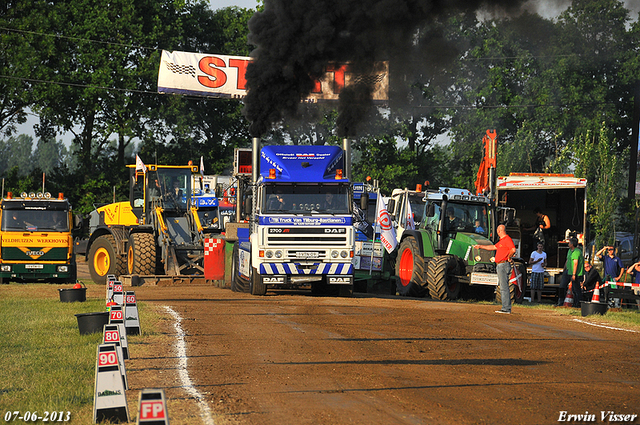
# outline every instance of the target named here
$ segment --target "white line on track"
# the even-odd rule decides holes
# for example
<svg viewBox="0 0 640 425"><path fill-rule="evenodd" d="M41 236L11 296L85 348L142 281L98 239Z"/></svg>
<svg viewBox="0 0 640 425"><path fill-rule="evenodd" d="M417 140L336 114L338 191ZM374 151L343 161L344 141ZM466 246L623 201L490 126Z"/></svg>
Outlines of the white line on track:
<svg viewBox="0 0 640 425"><path fill-rule="evenodd" d="M205 425L215 425L212 417L212 413L204 397L193 384L189 376L187 368L187 361L185 337L185 333L181 326L182 317L169 306L163 306L166 310L175 320L174 326L177 336L176 346L178 362L178 371L181 383L189 395L195 399L201 410L201 416Z"/></svg>
<svg viewBox="0 0 640 425"><path fill-rule="evenodd" d="M638 333L638 332L639 331L620 328L612 327L593 323L585 321L578 319L574 319L574 321L575 321L589 325L608 329L613 330L625 331L629 332Z"/></svg>

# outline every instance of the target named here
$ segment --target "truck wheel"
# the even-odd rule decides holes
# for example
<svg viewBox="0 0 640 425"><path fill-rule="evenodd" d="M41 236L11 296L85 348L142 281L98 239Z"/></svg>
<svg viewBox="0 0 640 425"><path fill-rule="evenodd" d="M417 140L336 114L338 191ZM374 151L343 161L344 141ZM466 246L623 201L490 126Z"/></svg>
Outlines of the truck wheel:
<svg viewBox="0 0 640 425"><path fill-rule="evenodd" d="M456 268L457 263L454 257L450 255L444 255L433 258L429 263L427 270L427 279L429 291L431 298L443 300L453 300L457 299L460 292L460 285L457 281L453 279L453 274Z"/></svg>
<svg viewBox="0 0 640 425"><path fill-rule="evenodd" d="M424 272L425 264L424 259L421 255L417 241L414 237L407 237L401 242L398 252L398 256L396 261L395 276L397 290L400 295L405 296L421 296L425 295L424 282Z"/></svg>
<svg viewBox="0 0 640 425"><path fill-rule="evenodd" d="M105 284L107 275L113 274L117 277L125 274L126 266L124 256L118 255L115 248L115 239L110 235L104 235L97 238L90 247L88 264L91 277L94 282L98 284Z"/></svg>
<svg viewBox="0 0 640 425"><path fill-rule="evenodd" d="M250 285L250 293L253 295L265 295L267 290L266 286L263 284L262 275L258 274L257 270L253 267L252 270Z"/></svg>
<svg viewBox="0 0 640 425"><path fill-rule="evenodd" d="M128 241L127 264L128 274L145 275L153 275L156 267L156 250L155 239L153 235L148 233L135 233L130 236Z"/></svg>
<svg viewBox="0 0 640 425"><path fill-rule="evenodd" d="M231 270L231 290L234 292L244 292L244 285L240 282L238 274L239 266L238 267L239 257L238 248L238 243L236 242L233 247L232 253Z"/></svg>

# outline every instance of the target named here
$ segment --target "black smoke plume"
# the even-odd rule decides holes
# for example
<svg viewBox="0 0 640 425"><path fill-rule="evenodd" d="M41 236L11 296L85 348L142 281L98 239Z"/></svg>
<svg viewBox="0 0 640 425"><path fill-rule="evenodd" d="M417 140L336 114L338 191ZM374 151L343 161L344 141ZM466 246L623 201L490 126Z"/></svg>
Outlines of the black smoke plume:
<svg viewBox="0 0 640 425"><path fill-rule="evenodd" d="M266 133L272 125L289 116L295 116L301 102L314 88L314 80L323 77L325 66L330 62L349 63L351 68L360 71L372 70L376 61L389 61L392 69L399 63L410 59L411 52L429 52L429 45L416 49L416 30L445 14L455 12L471 12L483 7L508 11L519 8L521 0L264 0L264 11L255 14L249 22L249 42L257 48L252 53L254 60L249 66L246 73L248 92L245 101L244 113L251 123L251 135L258 137ZM354 137L359 122L371 107L371 88L365 84L359 84L343 91L340 96L338 133L343 137ZM436 56L445 49L437 40L443 38L436 33L428 43L439 47L431 50L433 57L419 57L418 61L442 60Z"/></svg>

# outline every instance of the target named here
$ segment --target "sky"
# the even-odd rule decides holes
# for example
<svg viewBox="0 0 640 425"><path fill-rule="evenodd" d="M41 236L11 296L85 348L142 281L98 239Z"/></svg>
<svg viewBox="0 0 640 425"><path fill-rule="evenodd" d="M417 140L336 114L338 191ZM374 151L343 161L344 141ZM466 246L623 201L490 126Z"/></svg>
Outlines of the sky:
<svg viewBox="0 0 640 425"><path fill-rule="evenodd" d="M251 8L255 9L258 5L257 0L211 0L209 1L211 9L215 10L223 8L232 6L236 6L242 8Z"/></svg>
<svg viewBox="0 0 640 425"><path fill-rule="evenodd" d="M548 19L555 17L570 5L571 0L530 0L527 2L530 11L537 13ZM234 6L245 8L256 8L258 4L258 0L209 0L211 9L215 10L227 7ZM34 139L34 144L37 139L33 131L33 126L39 121L33 115L29 115L28 121L24 124L18 126L18 130L17 134L30 134ZM640 11L640 1L636 0L624 0L625 6L631 10L631 15L632 19L637 19ZM65 144L69 145L71 141L70 135L58 135L57 138L62 139Z"/></svg>

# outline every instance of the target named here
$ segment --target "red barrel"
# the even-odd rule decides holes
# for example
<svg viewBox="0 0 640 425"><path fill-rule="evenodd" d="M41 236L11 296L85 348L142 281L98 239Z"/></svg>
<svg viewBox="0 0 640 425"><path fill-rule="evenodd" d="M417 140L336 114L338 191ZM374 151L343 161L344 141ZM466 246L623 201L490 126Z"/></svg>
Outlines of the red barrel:
<svg viewBox="0 0 640 425"><path fill-rule="evenodd" d="M206 238L204 244L204 271L205 279L210 280L220 280L224 279L225 273L225 241L222 239Z"/></svg>

